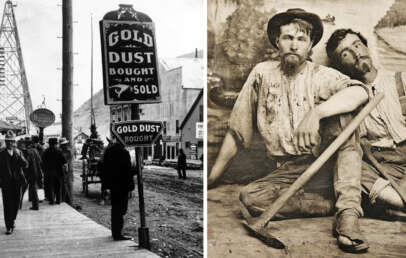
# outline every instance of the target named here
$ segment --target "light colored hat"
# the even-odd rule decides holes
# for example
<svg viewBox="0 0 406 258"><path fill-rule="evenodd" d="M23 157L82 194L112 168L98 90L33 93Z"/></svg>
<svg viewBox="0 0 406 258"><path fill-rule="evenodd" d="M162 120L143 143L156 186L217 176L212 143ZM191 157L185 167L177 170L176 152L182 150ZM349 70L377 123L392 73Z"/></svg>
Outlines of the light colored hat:
<svg viewBox="0 0 406 258"><path fill-rule="evenodd" d="M14 132L10 130L8 130L5 137L5 141L16 141L16 137L15 139L16 136Z"/></svg>
<svg viewBox="0 0 406 258"><path fill-rule="evenodd" d="M59 143L60 145L67 144L70 142L65 138L67 137L62 137L59 139Z"/></svg>

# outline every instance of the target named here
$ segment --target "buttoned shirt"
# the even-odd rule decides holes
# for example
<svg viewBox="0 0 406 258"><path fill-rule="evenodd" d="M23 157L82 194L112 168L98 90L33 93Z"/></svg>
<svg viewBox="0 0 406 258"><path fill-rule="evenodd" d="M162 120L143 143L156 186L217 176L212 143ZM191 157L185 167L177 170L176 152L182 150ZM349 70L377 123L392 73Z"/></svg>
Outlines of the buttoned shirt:
<svg viewBox="0 0 406 258"><path fill-rule="evenodd" d="M350 85L361 85L359 81L354 81L336 70L307 61L303 69L296 75L288 77L282 72L280 62L272 61L267 61L256 65L249 75L237 99L230 117L229 126L231 132L239 144L247 148L251 143L254 131L258 130L264 141L269 155L274 156L280 156L310 154L310 151L301 151L296 149L293 142L294 130L296 129L306 113L312 108L326 100L332 95Z"/></svg>
<svg viewBox="0 0 406 258"><path fill-rule="evenodd" d="M406 125L405 118L402 113L396 85L395 72L379 69L375 80L371 83L367 85L369 95L372 96L380 92L384 93L385 97L361 124L361 136L366 135L372 144L373 146L384 147L394 147L396 144L406 140ZM401 77L404 85L406 85L406 74L403 72Z"/></svg>

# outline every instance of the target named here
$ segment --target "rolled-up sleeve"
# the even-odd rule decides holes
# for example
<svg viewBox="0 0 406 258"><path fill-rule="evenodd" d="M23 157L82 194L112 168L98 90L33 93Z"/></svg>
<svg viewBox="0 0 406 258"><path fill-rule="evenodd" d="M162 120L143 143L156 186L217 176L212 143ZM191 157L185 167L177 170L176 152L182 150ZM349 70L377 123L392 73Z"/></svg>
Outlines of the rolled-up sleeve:
<svg viewBox="0 0 406 258"><path fill-rule="evenodd" d="M334 69L330 68L326 68L326 69L318 73L317 81L321 82L318 88L319 92L319 95L322 100L326 100L339 91L347 87L355 86L359 86L364 88L367 93L369 93L365 85L361 82L357 80L352 80L347 76Z"/></svg>
<svg viewBox="0 0 406 258"><path fill-rule="evenodd" d="M249 75L241 91L233 108L229 121L229 129L231 133L236 141L238 146L241 147L248 148L251 143L254 130L256 126L256 114L258 93L258 89L261 83L260 76L257 72L257 68L254 68Z"/></svg>

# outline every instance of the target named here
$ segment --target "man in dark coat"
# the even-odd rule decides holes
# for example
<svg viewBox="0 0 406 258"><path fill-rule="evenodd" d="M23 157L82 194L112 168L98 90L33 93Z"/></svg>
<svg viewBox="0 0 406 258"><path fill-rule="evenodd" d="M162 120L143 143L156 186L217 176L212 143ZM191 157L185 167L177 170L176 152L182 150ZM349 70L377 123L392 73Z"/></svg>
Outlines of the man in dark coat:
<svg viewBox="0 0 406 258"><path fill-rule="evenodd" d="M186 156L183 151L183 149L181 149L179 150L178 161L178 173L179 179L184 178L182 179L186 179Z"/></svg>
<svg viewBox="0 0 406 258"><path fill-rule="evenodd" d="M26 150L24 151L24 155L28 162L28 167L24 170L28 185L29 199L32 203L32 207L29 209L35 210L39 210L39 200L37 192L37 186L41 184L43 175L41 165L42 167L42 163L41 158L38 152L30 138L25 138L25 142Z"/></svg>
<svg viewBox="0 0 406 258"><path fill-rule="evenodd" d="M124 215L126 214L128 206L128 200L129 192L135 188L133 178L134 175L131 169L131 160L129 152L124 147L121 143L114 141L106 148L103 158L103 167L101 173L102 184L106 189L110 189L111 195L111 203L112 207L111 212L111 229L113 240L129 240L130 238L122 235L122 231L124 223Z"/></svg>
<svg viewBox="0 0 406 258"><path fill-rule="evenodd" d="M12 131L8 131L5 138L6 148L0 152L0 185L2 189L4 215L6 230L6 234L12 234L15 226L15 220L17 216L21 195L21 185L25 184L25 178L23 172L23 168L27 167L28 163L22 154L16 147L15 135Z"/></svg>
<svg viewBox="0 0 406 258"><path fill-rule="evenodd" d="M48 184L49 190L49 202L51 205L55 203L60 205L62 195L63 177L63 167L67 162L61 151L57 146L58 141L57 138L50 138L48 142L49 148L44 151L42 158L43 163L44 175L48 180L49 186Z"/></svg>
<svg viewBox="0 0 406 258"><path fill-rule="evenodd" d="M64 166L64 172L63 185L62 192L63 200L70 205L72 204L72 197L73 175L72 162L73 156L72 151L69 146L69 141L64 137L60 137L59 142L60 148L67 162L66 166Z"/></svg>

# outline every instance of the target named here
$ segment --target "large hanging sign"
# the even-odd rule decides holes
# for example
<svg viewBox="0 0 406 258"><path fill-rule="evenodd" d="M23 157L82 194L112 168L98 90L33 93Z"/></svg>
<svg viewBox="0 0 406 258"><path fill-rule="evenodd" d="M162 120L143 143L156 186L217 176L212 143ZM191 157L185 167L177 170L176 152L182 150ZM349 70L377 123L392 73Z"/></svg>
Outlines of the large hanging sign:
<svg viewBox="0 0 406 258"><path fill-rule="evenodd" d="M156 51L154 22L148 22L109 20L101 20L100 23L102 50L105 104L110 105L122 104L151 103L159 103L161 98L158 71L158 64Z"/></svg>
<svg viewBox="0 0 406 258"><path fill-rule="evenodd" d="M55 120L55 116L53 112L51 110L44 108L40 108L35 110L30 114L30 119L32 123L36 126L40 128L44 128L49 126L53 124Z"/></svg>

